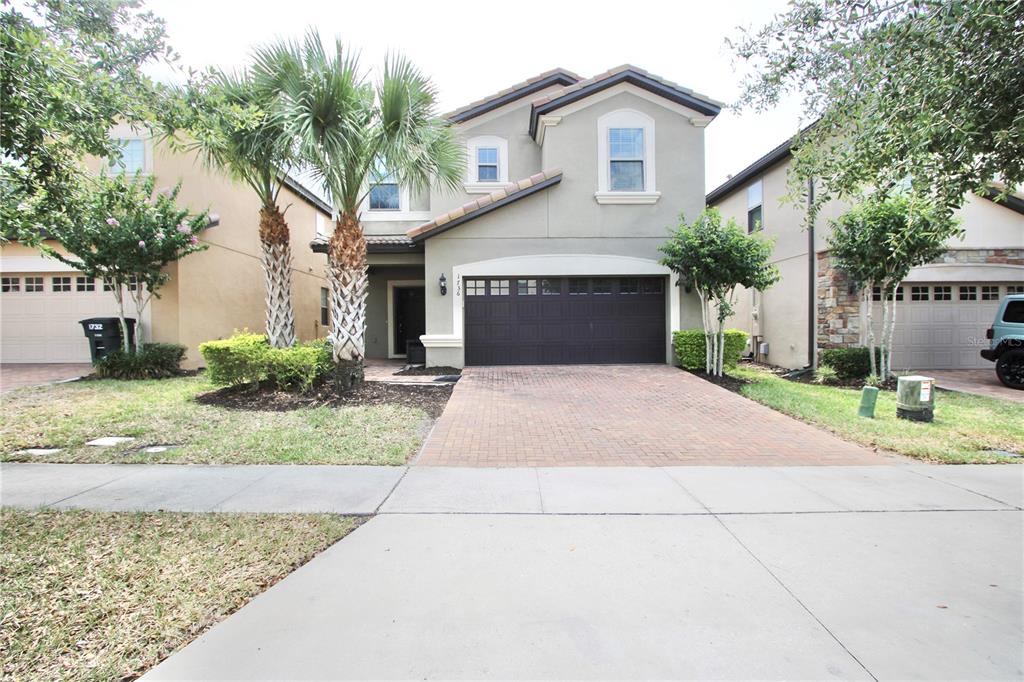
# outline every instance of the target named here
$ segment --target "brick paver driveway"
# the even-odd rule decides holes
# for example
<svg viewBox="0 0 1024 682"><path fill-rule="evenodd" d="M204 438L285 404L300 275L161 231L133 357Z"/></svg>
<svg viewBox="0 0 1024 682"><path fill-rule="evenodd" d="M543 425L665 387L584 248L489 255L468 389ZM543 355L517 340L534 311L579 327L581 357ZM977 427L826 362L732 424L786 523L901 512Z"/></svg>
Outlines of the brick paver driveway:
<svg viewBox="0 0 1024 682"><path fill-rule="evenodd" d="M614 366L468 367L416 462L422 465L480 466L600 466L696 464L748 465L880 464L898 460L843 441L826 432L804 424L683 371L664 365L624 365Z"/></svg>

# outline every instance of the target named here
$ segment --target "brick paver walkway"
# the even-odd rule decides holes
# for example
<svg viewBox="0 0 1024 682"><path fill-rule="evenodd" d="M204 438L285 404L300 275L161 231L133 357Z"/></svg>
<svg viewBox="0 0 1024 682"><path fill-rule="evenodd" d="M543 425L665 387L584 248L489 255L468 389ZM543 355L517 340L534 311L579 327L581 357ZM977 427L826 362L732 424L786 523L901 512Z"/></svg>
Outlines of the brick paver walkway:
<svg viewBox="0 0 1024 682"><path fill-rule="evenodd" d="M753 465L882 464L898 460L849 443L673 367L662 365L487 367L467 368L416 462L421 465L479 466L570 466Z"/></svg>
<svg viewBox="0 0 1024 682"><path fill-rule="evenodd" d="M0 391L6 391L27 386L40 385L62 380L75 378L89 374L93 371L91 365L87 364L61 363L5 363L0 365Z"/></svg>

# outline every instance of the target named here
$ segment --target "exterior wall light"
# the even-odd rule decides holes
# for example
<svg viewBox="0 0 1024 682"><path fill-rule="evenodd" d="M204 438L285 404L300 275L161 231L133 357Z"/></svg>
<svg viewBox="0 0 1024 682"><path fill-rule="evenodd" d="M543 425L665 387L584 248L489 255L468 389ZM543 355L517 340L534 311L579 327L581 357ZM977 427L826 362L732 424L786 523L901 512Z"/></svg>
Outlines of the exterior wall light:
<svg viewBox="0 0 1024 682"><path fill-rule="evenodd" d="M441 273L439 280L439 286L441 295L444 296L447 294L447 282L446 277L444 273Z"/></svg>

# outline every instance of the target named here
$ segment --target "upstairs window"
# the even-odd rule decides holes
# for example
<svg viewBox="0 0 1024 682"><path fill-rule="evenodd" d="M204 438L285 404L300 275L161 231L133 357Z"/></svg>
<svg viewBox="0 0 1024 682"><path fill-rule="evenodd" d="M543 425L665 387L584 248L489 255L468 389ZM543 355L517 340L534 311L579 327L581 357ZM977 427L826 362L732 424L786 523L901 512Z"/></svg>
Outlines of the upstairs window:
<svg viewBox="0 0 1024 682"><path fill-rule="evenodd" d="M497 182L499 179L499 151L497 147L480 147L476 149L477 161L477 177L479 182Z"/></svg>
<svg viewBox="0 0 1024 682"><path fill-rule="evenodd" d="M655 123L653 118L639 111L627 109L607 113L599 118L597 123L598 159L598 185L595 198L599 204L652 204L657 202L660 195L656 190L655 173Z"/></svg>
<svg viewBox="0 0 1024 682"><path fill-rule="evenodd" d="M118 139L117 145L120 152L120 158L110 158L109 167L117 172L123 172L129 175L134 175L140 173L145 172L145 147L143 139Z"/></svg>
<svg viewBox="0 0 1024 682"><path fill-rule="evenodd" d="M747 188L747 201L748 205L747 218L747 225L748 233L763 229L763 182L759 180Z"/></svg>
<svg viewBox="0 0 1024 682"><path fill-rule="evenodd" d="M644 147L644 132L642 128L610 128L608 132L609 136L609 191L644 191L644 166L645 162Z"/></svg>
<svg viewBox="0 0 1024 682"><path fill-rule="evenodd" d="M369 210L400 211L400 198L399 187L393 174L388 172L381 163L377 163L373 173L373 180L370 186L369 197Z"/></svg>
<svg viewBox="0 0 1024 682"><path fill-rule="evenodd" d="M322 287L320 289L320 324L323 326L329 326L330 322L329 301L329 289Z"/></svg>

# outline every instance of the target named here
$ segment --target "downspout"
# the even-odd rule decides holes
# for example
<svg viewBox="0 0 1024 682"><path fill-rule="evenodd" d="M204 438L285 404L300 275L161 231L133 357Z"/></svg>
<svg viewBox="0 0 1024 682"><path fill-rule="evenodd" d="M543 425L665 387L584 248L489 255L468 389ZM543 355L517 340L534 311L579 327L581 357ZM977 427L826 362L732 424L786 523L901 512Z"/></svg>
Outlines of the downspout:
<svg viewBox="0 0 1024 682"><path fill-rule="evenodd" d="M816 326L817 322L816 309L817 298L816 285L816 266L815 235L814 218L809 221L808 230L808 327L807 332L808 354L808 366L815 369L817 365L816 341L817 337ZM814 202L814 179L808 179L808 209L809 215Z"/></svg>

